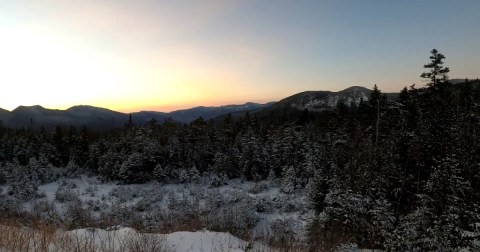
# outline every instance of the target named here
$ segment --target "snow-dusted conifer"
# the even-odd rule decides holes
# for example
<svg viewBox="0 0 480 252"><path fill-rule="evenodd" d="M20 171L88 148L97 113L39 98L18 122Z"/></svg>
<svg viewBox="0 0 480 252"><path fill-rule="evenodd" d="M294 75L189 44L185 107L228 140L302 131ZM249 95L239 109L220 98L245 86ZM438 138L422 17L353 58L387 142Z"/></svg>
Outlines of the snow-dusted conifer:
<svg viewBox="0 0 480 252"><path fill-rule="evenodd" d="M283 176L281 186L281 190L286 193L293 193L297 188L296 180L297 181L295 170L293 166L285 166L283 170Z"/></svg>
<svg viewBox="0 0 480 252"><path fill-rule="evenodd" d="M161 164L157 164L154 169L153 171L153 175L156 180L159 181L163 182L167 182L167 173L166 168L165 170Z"/></svg>
<svg viewBox="0 0 480 252"><path fill-rule="evenodd" d="M200 181L200 173L196 167L197 166L193 166L189 171L189 182L195 183L199 183Z"/></svg>

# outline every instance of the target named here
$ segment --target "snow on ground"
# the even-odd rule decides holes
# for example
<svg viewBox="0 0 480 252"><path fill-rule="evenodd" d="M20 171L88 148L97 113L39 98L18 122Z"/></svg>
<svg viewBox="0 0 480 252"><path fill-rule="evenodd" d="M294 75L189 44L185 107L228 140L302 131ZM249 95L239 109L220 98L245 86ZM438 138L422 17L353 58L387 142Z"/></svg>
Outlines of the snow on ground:
<svg viewBox="0 0 480 252"><path fill-rule="evenodd" d="M260 244L251 244L236 237L228 233L204 231L199 231L195 232L176 232L168 234L140 234L149 236L147 239L141 238L141 242L148 243L157 242L159 250L178 252L216 252L214 251L235 252L252 251L264 251L271 250L267 247ZM78 237L81 242L92 238L97 247L101 247L107 241L114 240L113 247L117 250L124 248L122 242L126 240L131 239L137 235L139 235L134 229L128 228L122 228L118 230L108 231L100 229L80 229L66 232L74 237Z"/></svg>
<svg viewBox="0 0 480 252"><path fill-rule="evenodd" d="M40 185L38 188L38 192L44 194L46 199L49 201L54 201L55 199L55 192L58 190L59 186L59 182L53 182L48 184Z"/></svg>
<svg viewBox="0 0 480 252"><path fill-rule="evenodd" d="M69 179L65 178L51 183L41 185L37 188L39 193L44 193L47 200L52 201L55 199L55 194L62 183L63 184L70 184L74 187L70 189L77 194L82 201L102 199L100 198L105 197L115 188L119 186L114 183L102 183L96 178L88 177L83 175L78 178L73 179Z"/></svg>
<svg viewBox="0 0 480 252"><path fill-rule="evenodd" d="M111 182L103 182L99 178L82 175L75 178L61 178L54 182L38 186L39 197L29 201L20 203L24 211L30 211L40 216L64 223L74 228L81 228L85 226L75 224L74 216L78 216L79 206L88 212L84 216L90 216L98 220L115 220L111 225L130 226L140 223L143 231L194 231L204 228L217 231L229 231L242 237L248 236L250 240L261 240L270 242L274 239L288 239L302 242L306 239L306 231L307 221L313 214L313 210L309 208L305 191L300 191L290 194L283 193L274 181L262 181L258 182L244 181L240 179L229 180L228 184L213 188L208 177L202 177L198 183L164 184L156 182L151 182L143 184L119 184ZM207 240L211 242L213 233L203 232L194 235ZM188 226L189 218L200 218L203 224L195 226ZM183 222L188 223L185 227L177 226ZM216 235L219 240L227 237ZM2 193L6 193L8 187L4 187ZM185 246L183 242L177 246ZM174 233L172 237L180 234Z"/></svg>
<svg viewBox="0 0 480 252"><path fill-rule="evenodd" d="M38 231L36 238L29 235L32 230L25 228L10 228L0 225L0 229L4 231L9 229L9 235L13 229L19 234L23 232L23 236L22 245L9 243L0 237L0 252L14 251L18 250L45 251L45 247L50 251L147 251L170 252L233 252L256 251L276 251L260 243L247 242L228 233L222 232L201 231L191 232L176 232L168 234L140 233L133 229L129 228L124 228L109 230L90 228L67 231L58 230L54 236L42 236L42 231Z"/></svg>
<svg viewBox="0 0 480 252"><path fill-rule="evenodd" d="M261 243L251 243L240 239L228 233L220 232L200 231L196 232L177 232L166 235L167 244L173 247L174 251L197 252L220 251L232 251L230 252L239 251L274 251Z"/></svg>
<svg viewBox="0 0 480 252"><path fill-rule="evenodd" d="M4 185L0 185L0 195L6 195L8 191L7 192L8 186Z"/></svg>

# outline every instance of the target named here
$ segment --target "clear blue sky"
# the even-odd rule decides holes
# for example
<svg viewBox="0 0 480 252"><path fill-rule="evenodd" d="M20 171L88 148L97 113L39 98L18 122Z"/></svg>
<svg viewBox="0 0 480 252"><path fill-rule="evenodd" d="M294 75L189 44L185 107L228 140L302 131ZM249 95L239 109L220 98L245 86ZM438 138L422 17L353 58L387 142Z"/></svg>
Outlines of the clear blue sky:
<svg viewBox="0 0 480 252"><path fill-rule="evenodd" d="M446 65L451 68L450 78L476 78L480 76L480 0L437 1L429 0L381 1L377 0L293 1L272 0L178 1L100 1L15 1L3 0L0 5L0 66L3 70L0 76L0 84L7 89L0 93L0 108L12 109L19 105L39 104L54 108L64 108L78 104L87 104L125 111L146 109L169 110L200 105L212 105L275 100L306 90L340 90L353 85L371 87L376 83L383 91L398 91L404 86L414 84L423 85L419 77L423 64L427 63L430 49L436 48L446 56Z"/></svg>

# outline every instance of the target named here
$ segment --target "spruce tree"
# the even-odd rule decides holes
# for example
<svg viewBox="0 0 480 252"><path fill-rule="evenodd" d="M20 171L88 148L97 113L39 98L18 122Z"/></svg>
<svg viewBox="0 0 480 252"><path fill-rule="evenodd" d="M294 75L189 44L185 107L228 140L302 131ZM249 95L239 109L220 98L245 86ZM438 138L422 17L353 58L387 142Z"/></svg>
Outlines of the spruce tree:
<svg viewBox="0 0 480 252"><path fill-rule="evenodd" d="M430 87L434 87L443 82L446 82L448 79L449 68L443 66L443 61L446 57L435 49L434 48L431 52L431 56L429 57L431 61L431 62L424 65L424 69L425 68L429 69L429 71L422 73L420 77L423 78L427 79L429 82L426 84Z"/></svg>

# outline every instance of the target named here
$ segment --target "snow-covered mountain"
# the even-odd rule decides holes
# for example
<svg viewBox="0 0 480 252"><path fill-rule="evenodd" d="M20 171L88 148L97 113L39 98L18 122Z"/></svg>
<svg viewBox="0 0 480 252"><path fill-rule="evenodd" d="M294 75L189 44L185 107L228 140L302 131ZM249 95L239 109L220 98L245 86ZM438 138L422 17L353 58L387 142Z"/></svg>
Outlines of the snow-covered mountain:
<svg viewBox="0 0 480 252"><path fill-rule="evenodd" d="M322 111L334 109L340 102L348 106L352 104L358 105L362 101L368 101L371 91L370 89L358 86L353 86L338 92L324 91L308 91L296 94L280 101L273 106L272 109L279 108L301 110L307 109L310 111Z"/></svg>

